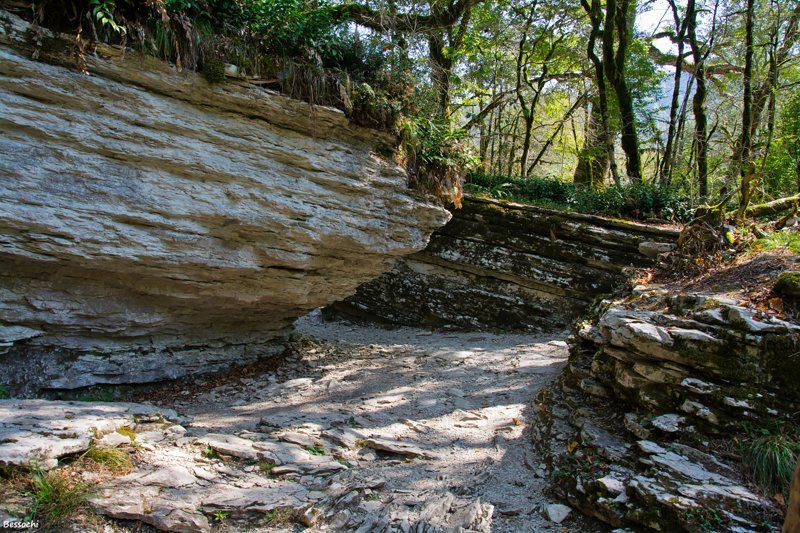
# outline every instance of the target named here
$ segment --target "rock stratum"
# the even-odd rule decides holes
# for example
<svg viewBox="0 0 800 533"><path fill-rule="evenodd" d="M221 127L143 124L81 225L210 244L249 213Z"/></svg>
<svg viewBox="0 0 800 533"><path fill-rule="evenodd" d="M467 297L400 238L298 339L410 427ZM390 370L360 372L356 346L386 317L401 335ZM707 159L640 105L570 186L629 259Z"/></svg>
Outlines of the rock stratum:
<svg viewBox="0 0 800 533"><path fill-rule="evenodd" d="M403 168L379 156L394 142L388 135L355 126L338 110L314 107L244 83L231 82L213 87L194 73L178 73L167 64L107 46L85 56L89 76L76 71L65 37L42 31L41 60L30 60L29 25L9 12L0 13L0 231L0 367L13 393L22 394L21 386L66 390L100 383L148 382L250 361L279 351L274 341L287 334L295 317L352 294L358 286L391 268L391 259L424 248L432 231L450 219L447 211L411 194Z"/></svg>
<svg viewBox="0 0 800 533"><path fill-rule="evenodd" d="M397 324L468 329L495 329L517 331L559 331L569 327L599 295L612 293L627 281L626 268L652 266L657 255L673 248L678 235L678 230L583 214L568 213L532 206L466 197L461 209L455 210L449 223L434 234L425 250L398 260L393 270L359 288L355 295L333 306L335 311Z"/></svg>
<svg viewBox="0 0 800 533"><path fill-rule="evenodd" d="M539 421L533 432L534 445L544 453L554 493L585 513L618 527L632 527L658 531L757 531L781 520L782 506L753 485L733 451L766 427L797 427L800 408L800 325L740 304L725 294L677 293L655 287L635 291L632 296L600 305L595 321L580 325L570 340L570 357L566 372L537 398Z"/></svg>

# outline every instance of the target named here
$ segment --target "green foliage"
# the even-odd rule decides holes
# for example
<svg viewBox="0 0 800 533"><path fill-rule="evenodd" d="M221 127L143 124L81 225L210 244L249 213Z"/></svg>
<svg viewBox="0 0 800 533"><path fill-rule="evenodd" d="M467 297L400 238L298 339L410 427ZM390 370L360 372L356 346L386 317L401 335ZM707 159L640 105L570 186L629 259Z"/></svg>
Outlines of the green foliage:
<svg viewBox="0 0 800 533"><path fill-rule="evenodd" d="M775 136L770 152L764 161L764 173L765 189L775 196L791 195L797 192L800 181L800 93L796 92L789 96L782 106Z"/></svg>
<svg viewBox="0 0 800 533"><path fill-rule="evenodd" d="M130 438L132 442L135 441L136 437L136 433L133 429L128 426L124 426L117 429L116 432L121 435L126 436Z"/></svg>
<svg viewBox="0 0 800 533"><path fill-rule="evenodd" d="M133 468L133 463L129 454L125 451L116 447L100 446L92 444L86 452L85 456L93 460L104 467L111 472L115 474L120 474L129 472Z"/></svg>
<svg viewBox="0 0 800 533"><path fill-rule="evenodd" d="M264 473L271 473L272 471L277 465L269 461L263 461L259 463L259 470Z"/></svg>
<svg viewBox="0 0 800 533"><path fill-rule="evenodd" d="M467 190L479 195L502 199L511 199L551 207L574 210L578 212L603 214L610 216L638 219L659 218L672 221L686 221L691 219L692 213L690 198L680 194L676 190L647 183L612 186L599 190L576 187L574 183L567 182L552 178L492 176L478 173L468 175Z"/></svg>
<svg viewBox="0 0 800 533"><path fill-rule="evenodd" d="M464 144L466 133L441 120L424 117L404 118L400 125L399 130L407 168L413 185L433 194L442 201L451 202L459 208L462 195L462 186L465 174L476 162L471 153Z"/></svg>
<svg viewBox="0 0 800 533"><path fill-rule="evenodd" d="M264 514L264 522L269 525L276 527L288 524L292 521L293 515L293 510L289 507L280 507Z"/></svg>
<svg viewBox="0 0 800 533"><path fill-rule="evenodd" d="M305 450L312 455L317 456L321 456L326 454L325 450L323 446L313 445L311 446L307 446L306 445Z"/></svg>
<svg viewBox="0 0 800 533"><path fill-rule="evenodd" d="M208 459L213 459L218 457L217 451L212 448L212 447L207 445L201 452L202 456Z"/></svg>
<svg viewBox="0 0 800 533"><path fill-rule="evenodd" d="M301 0L245 0L240 3L242 21L248 30L260 37L269 51L290 56L300 55L307 48L318 49L328 45L332 37L333 22L326 4L322 2L317 3L315 7Z"/></svg>
<svg viewBox="0 0 800 533"><path fill-rule="evenodd" d="M702 509L691 509L687 511L685 516L687 521L691 524L696 524L700 531L707 532L716 532L721 530L723 525L722 519L717 511L711 508L704 508Z"/></svg>
<svg viewBox="0 0 800 533"><path fill-rule="evenodd" d="M33 490L34 501L32 514L35 519L41 519L48 527L56 528L65 524L66 520L76 512L85 502L89 494L89 487L83 481L70 479L60 470L53 470L45 472L35 467L31 474L31 486Z"/></svg>
<svg viewBox="0 0 800 533"><path fill-rule="evenodd" d="M0 399L5 399L9 398L9 395L4 385L0 384Z"/></svg>
<svg viewBox="0 0 800 533"><path fill-rule="evenodd" d="M778 493L785 492L789 487L798 459L798 453L800 453L800 443L782 434L767 434L751 441L744 446L743 457L757 483L766 490Z"/></svg>
<svg viewBox="0 0 800 533"><path fill-rule="evenodd" d="M114 389L110 388L99 388L88 394L82 395L77 398L77 401L86 402L113 402L117 400Z"/></svg>
<svg viewBox="0 0 800 533"><path fill-rule="evenodd" d="M220 60L216 58L207 59L203 66L203 75L209 84L215 84L223 82L225 79L225 64Z"/></svg>
<svg viewBox="0 0 800 533"><path fill-rule="evenodd" d="M213 517L214 517L214 521L218 522L222 522L223 521L229 517L229 512L221 511L215 511Z"/></svg>
<svg viewBox="0 0 800 533"><path fill-rule="evenodd" d="M119 25L116 20L115 15L116 5L115 0L89 0L90 8L95 19L100 23L101 27L107 27L111 29L116 33L122 35L126 33L125 27Z"/></svg>
<svg viewBox="0 0 800 533"><path fill-rule="evenodd" d="M764 251L787 250L795 254L800 254L800 233L786 228L785 230L773 232L762 238L755 241L752 246L753 250Z"/></svg>

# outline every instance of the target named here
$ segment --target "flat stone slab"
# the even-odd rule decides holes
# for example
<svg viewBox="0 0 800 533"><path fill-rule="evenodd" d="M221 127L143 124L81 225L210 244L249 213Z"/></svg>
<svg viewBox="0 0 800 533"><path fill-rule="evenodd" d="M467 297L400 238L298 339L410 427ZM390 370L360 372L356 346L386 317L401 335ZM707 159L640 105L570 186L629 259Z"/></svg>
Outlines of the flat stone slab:
<svg viewBox="0 0 800 533"><path fill-rule="evenodd" d="M278 508L287 507L297 509L307 505L308 497L308 491L301 485L294 483L290 484L286 483L279 486L244 489L226 485L215 487L212 493L202 499L202 506L211 510L221 510L241 512L255 512L266 513Z"/></svg>
<svg viewBox="0 0 800 533"><path fill-rule="evenodd" d="M348 468L326 455L314 455L305 448L289 442L265 441L258 441L247 439L233 435L219 434L209 434L197 439L198 443L207 445L219 453L249 460L265 460L284 468L276 472L300 472L315 473L334 472Z"/></svg>
<svg viewBox="0 0 800 533"><path fill-rule="evenodd" d="M111 433L124 426L132 426L141 420L177 420L177 415L173 410L132 403L114 403L10 399L0 401L0 465L26 467L34 462L45 469L55 466L58 458L86 450L94 437Z"/></svg>
<svg viewBox="0 0 800 533"><path fill-rule="evenodd" d="M164 531L188 532L210 531L208 519L197 510L197 498L190 491L163 489L157 486L146 486L113 482L113 484L102 488L97 495L89 500L90 507L96 512L113 518L127 520L137 520Z"/></svg>
<svg viewBox="0 0 800 533"><path fill-rule="evenodd" d="M406 456L429 458L434 458L438 457L434 453L414 445L403 442L393 441L381 438L368 438L363 441L363 446L376 450Z"/></svg>

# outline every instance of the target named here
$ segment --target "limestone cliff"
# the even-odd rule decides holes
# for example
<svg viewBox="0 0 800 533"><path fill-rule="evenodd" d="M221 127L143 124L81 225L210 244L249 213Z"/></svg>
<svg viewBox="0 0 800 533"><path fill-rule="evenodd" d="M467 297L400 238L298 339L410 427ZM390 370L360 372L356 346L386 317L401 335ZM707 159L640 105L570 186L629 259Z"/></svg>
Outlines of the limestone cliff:
<svg viewBox="0 0 800 533"><path fill-rule="evenodd" d="M213 87L194 73L177 73L168 65L129 52L114 58L87 55L88 76L74 70L65 39L45 33L42 61L34 61L25 40L28 24L11 14L0 12L0 341L7 352L0 356L0 371L15 383L37 383L44 388L73 388L91 384L149 381L253 360L277 350L271 341L286 334L296 316L346 296L390 267L391 259L424 248L431 232L449 219L447 211L411 195L402 168L374 154L392 144L387 135L351 125L340 111L308 105L250 85L229 83Z"/></svg>

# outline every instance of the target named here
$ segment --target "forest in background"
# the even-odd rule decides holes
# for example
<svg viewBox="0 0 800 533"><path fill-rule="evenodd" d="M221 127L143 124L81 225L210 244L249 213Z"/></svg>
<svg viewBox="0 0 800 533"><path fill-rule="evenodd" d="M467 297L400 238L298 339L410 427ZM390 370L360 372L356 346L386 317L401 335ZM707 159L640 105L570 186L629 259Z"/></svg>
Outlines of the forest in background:
<svg viewBox="0 0 800 533"><path fill-rule="evenodd" d="M76 65L96 41L137 47L174 63L177 68L201 70L212 83L231 77L256 78L297 98L342 108L357 122L394 131L401 139L402 154L412 180L457 203L464 176L470 192L502 198L516 198L596 212L686 221L695 206L730 199L741 221L748 205L790 197L781 207L795 205L800 185L800 66L798 62L800 2L792 0L536 0L501 2L494 0L387 0L359 3L320 0L54 0L33 2L3 0L2 4L27 12L37 25L76 33Z"/></svg>

